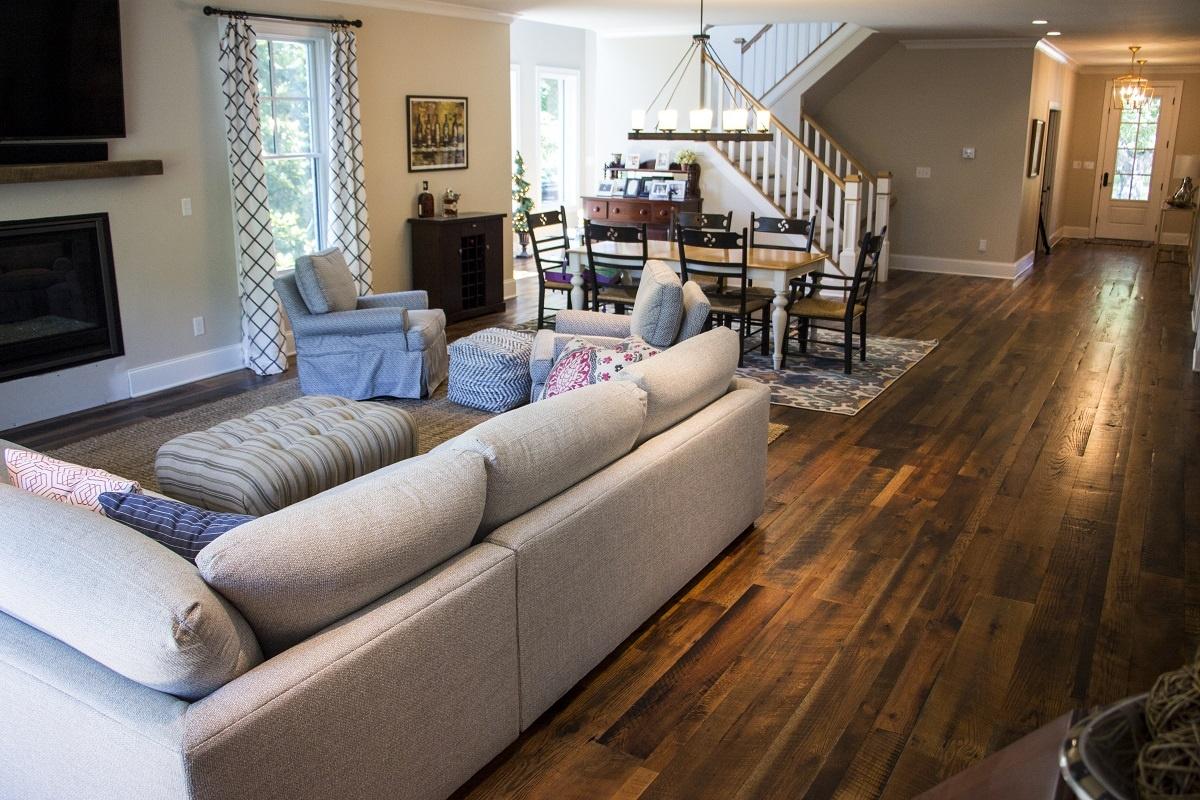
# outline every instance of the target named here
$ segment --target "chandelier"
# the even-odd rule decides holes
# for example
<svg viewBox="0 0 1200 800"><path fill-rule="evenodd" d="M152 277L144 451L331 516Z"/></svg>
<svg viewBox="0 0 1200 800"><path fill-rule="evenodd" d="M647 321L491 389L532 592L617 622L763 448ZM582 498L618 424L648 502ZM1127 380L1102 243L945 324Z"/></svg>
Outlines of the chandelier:
<svg viewBox="0 0 1200 800"><path fill-rule="evenodd" d="M722 91L728 92L734 107L723 111L720 128L714 128L714 111L706 105L708 93L703 68L704 56L724 68L723 62L711 47L704 23L704 2L700 0L700 32L692 37L692 43L664 82L647 108L652 110L665 93L668 97L657 114L655 129L647 130L647 109L634 109L631 114L631 130L627 137L632 140L732 141L772 141L775 135L769 132L770 111L757 103L753 108L740 100L741 94L728 84L724 75L717 71ZM701 54L702 69L699 92L699 105L688 112L689 130L679 131L679 111L671 107L676 93L697 53Z"/></svg>
<svg viewBox="0 0 1200 800"><path fill-rule="evenodd" d="M1146 59L1137 59L1137 55L1141 48L1137 46L1130 46L1131 58L1130 73L1115 79L1113 83L1112 98L1112 108L1119 110L1139 110L1151 101L1155 92L1149 82L1142 74Z"/></svg>

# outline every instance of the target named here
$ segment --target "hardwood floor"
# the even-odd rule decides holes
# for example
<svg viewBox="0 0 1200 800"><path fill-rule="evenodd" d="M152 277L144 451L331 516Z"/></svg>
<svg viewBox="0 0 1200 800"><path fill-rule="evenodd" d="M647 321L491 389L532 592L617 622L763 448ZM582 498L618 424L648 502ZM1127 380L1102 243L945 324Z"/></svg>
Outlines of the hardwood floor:
<svg viewBox="0 0 1200 800"><path fill-rule="evenodd" d="M871 312L874 333L942 341L931 355L855 418L773 406L771 417L792 427L770 450L768 506L759 522L458 794L458 798L909 798L1068 710L1105 702L1148 688L1157 674L1187 661L1200 635L1200 379L1191 371L1187 279L1182 265L1150 264L1150 250L1065 243L1020 283L897 272L877 294ZM9 433L16 440L43 447L244 389L258 380L230 375L171 393ZM528 291L506 317L532 317Z"/></svg>

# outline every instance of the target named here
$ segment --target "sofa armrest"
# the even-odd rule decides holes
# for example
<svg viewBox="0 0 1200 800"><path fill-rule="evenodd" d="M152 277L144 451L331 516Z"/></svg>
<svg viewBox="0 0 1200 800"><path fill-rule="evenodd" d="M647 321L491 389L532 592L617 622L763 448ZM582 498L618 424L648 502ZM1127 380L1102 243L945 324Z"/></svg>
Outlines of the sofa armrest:
<svg viewBox="0 0 1200 800"><path fill-rule="evenodd" d="M556 313L555 333L602 336L622 339L630 336L630 316L580 310L563 310Z"/></svg>
<svg viewBox="0 0 1200 800"><path fill-rule="evenodd" d="M363 296L358 299L358 309L401 307L413 310L429 310L428 293L423 290L413 290L411 291L397 292Z"/></svg>
<svg viewBox="0 0 1200 800"><path fill-rule="evenodd" d="M185 757L196 800L236 797L278 800L305 797L446 797L519 735L514 559L508 550L481 543L243 675L188 708L184 736Z"/></svg>
<svg viewBox="0 0 1200 800"><path fill-rule="evenodd" d="M359 336L405 332L408 327L408 309L401 307L382 307L313 315L291 320L294 332L300 337L330 335Z"/></svg>

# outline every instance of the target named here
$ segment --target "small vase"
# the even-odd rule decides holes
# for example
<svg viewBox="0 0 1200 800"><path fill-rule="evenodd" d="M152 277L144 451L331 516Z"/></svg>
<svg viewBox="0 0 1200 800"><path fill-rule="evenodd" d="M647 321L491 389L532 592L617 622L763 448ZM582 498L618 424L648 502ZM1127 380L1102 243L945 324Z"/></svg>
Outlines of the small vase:
<svg viewBox="0 0 1200 800"><path fill-rule="evenodd" d="M520 258L529 258L530 256L528 251L529 239L529 232L525 231L520 231L518 234L519 243L521 247L521 250L517 257Z"/></svg>

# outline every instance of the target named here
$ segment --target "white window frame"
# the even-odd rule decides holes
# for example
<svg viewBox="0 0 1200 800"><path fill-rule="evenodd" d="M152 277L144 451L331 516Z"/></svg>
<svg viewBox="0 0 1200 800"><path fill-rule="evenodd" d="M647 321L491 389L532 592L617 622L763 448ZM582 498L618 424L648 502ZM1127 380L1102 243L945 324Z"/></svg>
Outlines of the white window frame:
<svg viewBox="0 0 1200 800"><path fill-rule="evenodd" d="M313 148L311 156L316 162L316 192L318 249L326 248L330 239L329 227L330 215L330 130L328 86L331 54L330 32L326 27L282 22L255 22L257 40L295 41L313 44L314 59L310 66L310 81L313 88ZM277 274L287 274L294 270L286 268L277 268ZM263 162L277 158L266 153L264 148ZM295 157L295 153L280 157Z"/></svg>
<svg viewBox="0 0 1200 800"><path fill-rule="evenodd" d="M579 179L582 167L581 122L581 71L576 69L537 65L535 69L535 77L532 100L535 124L534 138L535 181L537 208L541 208L542 159L541 155L540 86L544 78L564 79L565 83L573 87L565 96L564 120L566 127L564 134L564 164L563 185L561 189L561 204L566 207L569 220L579 207L580 199Z"/></svg>
<svg viewBox="0 0 1200 800"><path fill-rule="evenodd" d="M510 64L510 104L511 126L511 159L515 167L516 154L521 148L521 132L522 128L521 111L523 105L521 101L521 68L519 64Z"/></svg>

